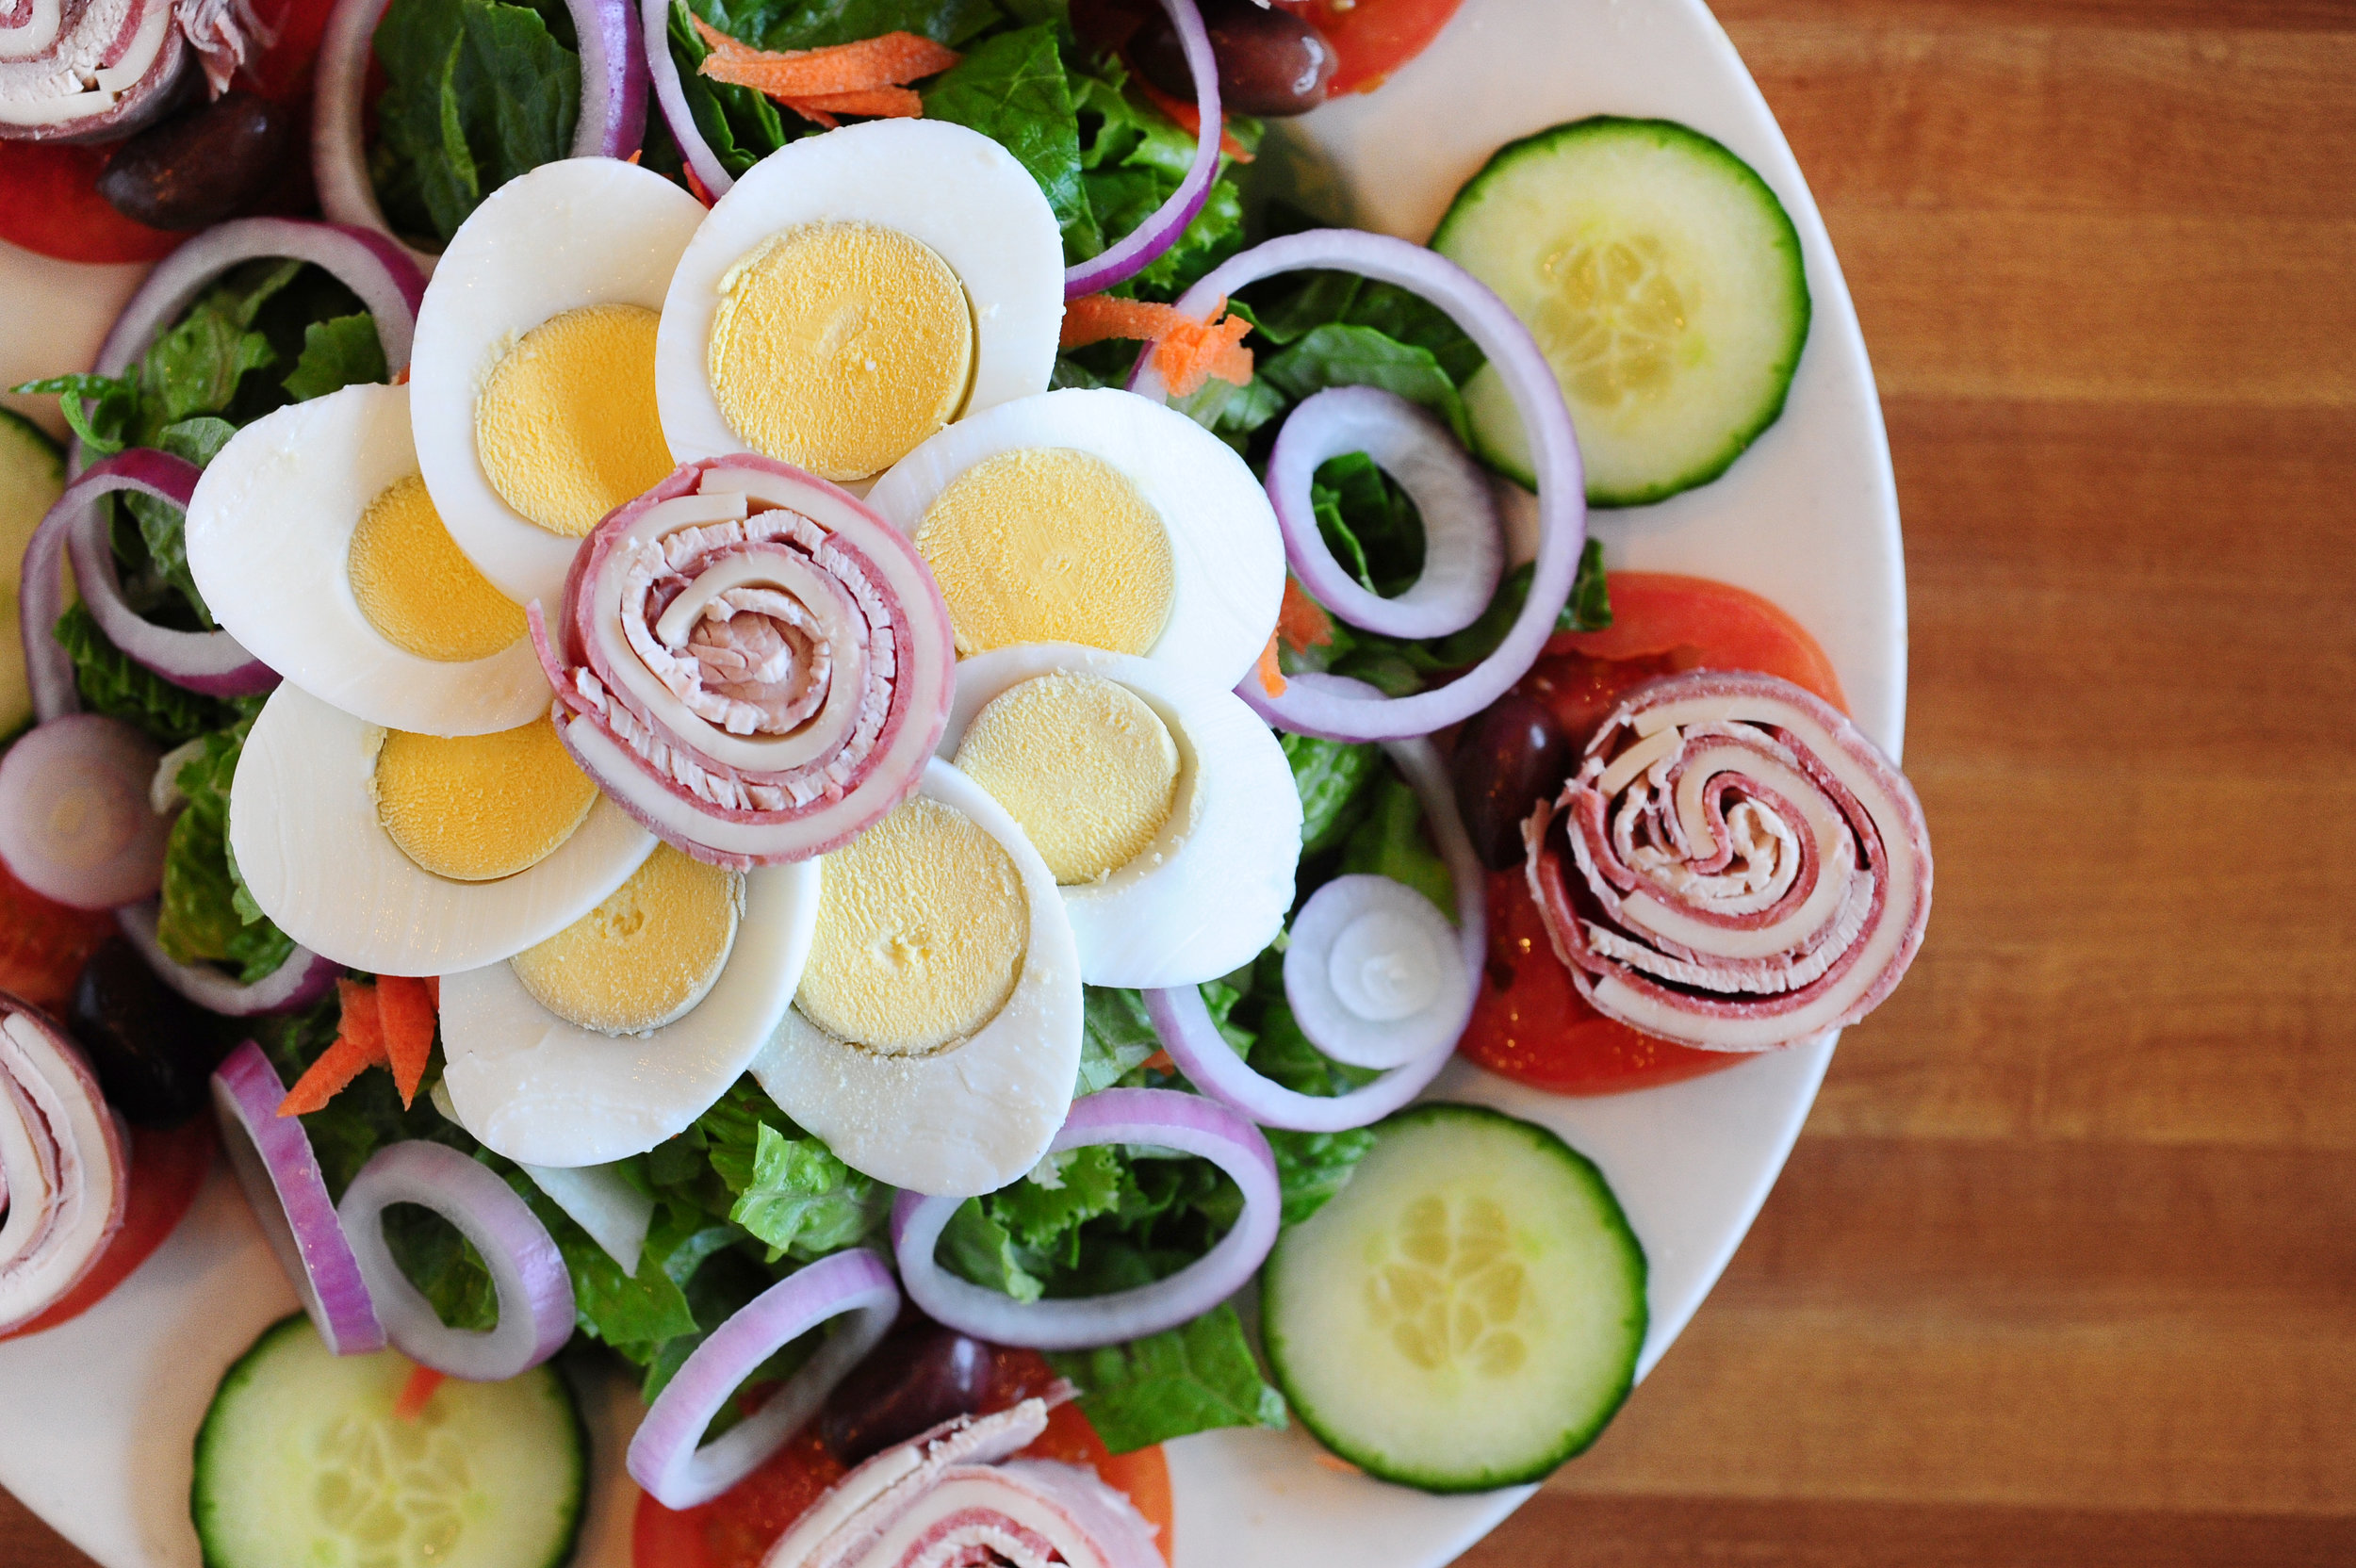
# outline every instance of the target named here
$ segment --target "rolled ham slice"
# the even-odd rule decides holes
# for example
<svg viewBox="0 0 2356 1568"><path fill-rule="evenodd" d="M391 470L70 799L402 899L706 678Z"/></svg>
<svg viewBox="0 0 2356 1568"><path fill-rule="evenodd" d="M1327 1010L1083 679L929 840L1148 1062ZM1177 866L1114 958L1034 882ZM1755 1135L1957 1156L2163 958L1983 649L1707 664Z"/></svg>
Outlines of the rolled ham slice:
<svg viewBox="0 0 2356 1568"><path fill-rule="evenodd" d="M651 831L696 858L739 870L808 858L840 846L912 793L945 725L954 690L955 646L947 609L929 572L906 538L845 491L779 462L744 455L692 464L599 523L574 559L557 628L530 607L535 645L557 696L558 731L571 754L601 787Z"/></svg>
<svg viewBox="0 0 2356 1568"><path fill-rule="evenodd" d="M1897 985L1921 943L1930 906L1932 865L1924 819L1908 781L1844 716L1801 687L1763 674L1695 671L1635 688L1589 742L1579 772L1524 825L1529 882L1554 947L1580 992L1598 1011L1648 1035L1701 1049L1754 1053L1793 1043L1860 1020Z"/></svg>
<svg viewBox="0 0 2356 1568"><path fill-rule="evenodd" d="M195 70L203 73L213 96L219 97L263 32L246 0L0 0L0 139L83 141L115 139L137 131L184 102Z"/></svg>
<svg viewBox="0 0 2356 1568"><path fill-rule="evenodd" d="M0 991L0 1335L31 1321L71 1292L93 1266L123 1222L127 1196L127 1161L122 1133L93 1077L68 1037L43 1014Z"/></svg>
<svg viewBox="0 0 2356 1568"><path fill-rule="evenodd" d="M1039 1436L1047 1423L1047 1404L1036 1397L997 1414L955 1420L876 1455L849 1473L805 1513L764 1557L761 1568L985 1568L997 1563L1027 1568L1162 1568L1153 1530L1123 1496L1080 1467L1044 1461L1006 1461Z"/></svg>

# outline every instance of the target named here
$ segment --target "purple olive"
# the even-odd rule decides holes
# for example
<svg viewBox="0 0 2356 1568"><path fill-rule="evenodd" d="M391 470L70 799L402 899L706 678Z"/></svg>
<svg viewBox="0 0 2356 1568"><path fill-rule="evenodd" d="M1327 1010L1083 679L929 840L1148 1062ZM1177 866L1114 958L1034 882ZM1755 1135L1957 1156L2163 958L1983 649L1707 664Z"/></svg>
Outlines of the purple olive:
<svg viewBox="0 0 2356 1568"><path fill-rule="evenodd" d="M273 187L291 148L293 128L286 110L251 92L234 90L219 99L151 127L124 142L109 159L97 183L97 190L118 212L154 228L173 231L202 228L234 215L264 196Z"/></svg>
<svg viewBox="0 0 2356 1568"><path fill-rule="evenodd" d="M980 1411L993 1389L996 1355L990 1346L918 1315L905 1318L832 1392L820 1416L820 1434L827 1449L843 1464L852 1465L955 1417Z"/></svg>
<svg viewBox="0 0 2356 1568"><path fill-rule="evenodd" d="M1228 110L1261 117L1298 116L1323 104L1338 59L1333 47L1317 26L1289 12L1242 0L1206 0L1201 9L1219 68L1222 105ZM1191 101L1196 91L1177 35L1166 13L1157 8L1130 41L1130 56L1137 70L1152 83L1171 96Z"/></svg>
<svg viewBox="0 0 2356 1568"><path fill-rule="evenodd" d="M1556 793L1576 764L1576 753L1562 726L1546 704L1511 693L1468 723L1459 737L1451 766L1457 802L1475 850L1492 870L1505 871L1522 863L1526 857L1520 826L1542 799Z"/></svg>
<svg viewBox="0 0 2356 1568"><path fill-rule="evenodd" d="M207 1015L165 986L129 943L120 937L109 939L88 959L72 992L67 1017L68 1029L83 1050L107 1101L136 1126L166 1127L184 1121L206 1102L209 1075L222 1052Z"/></svg>

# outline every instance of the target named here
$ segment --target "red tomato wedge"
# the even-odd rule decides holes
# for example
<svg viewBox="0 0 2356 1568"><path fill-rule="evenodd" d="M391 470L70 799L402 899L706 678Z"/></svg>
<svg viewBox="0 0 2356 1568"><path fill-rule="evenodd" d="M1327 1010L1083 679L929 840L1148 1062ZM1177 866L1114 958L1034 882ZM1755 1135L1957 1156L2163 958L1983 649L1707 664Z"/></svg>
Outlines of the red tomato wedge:
<svg viewBox="0 0 2356 1568"><path fill-rule="evenodd" d="M77 910L56 903L26 887L0 864L0 988L33 1005L54 1013L61 1011L74 982L90 955L116 931L115 920L109 912Z"/></svg>
<svg viewBox="0 0 2356 1568"><path fill-rule="evenodd" d="M1328 90L1335 94L1374 91L1388 76L1426 49L1458 9L1461 0L1274 0L1279 7L1317 25L1336 50L1336 67Z"/></svg>
<svg viewBox="0 0 2356 1568"><path fill-rule="evenodd" d="M152 1255L183 1219L210 1170L217 1136L211 1116L201 1114L178 1127L166 1130L137 1128L127 1130L130 1157L129 1189L124 1222L92 1269L74 1290L40 1316L0 1339L10 1339L41 1331L74 1319L99 1302Z"/></svg>
<svg viewBox="0 0 2356 1568"><path fill-rule="evenodd" d="M123 216L96 193L95 182L114 148L0 140L0 239L43 255L73 262L109 263L154 261L169 253L188 236L151 228Z"/></svg>
<svg viewBox="0 0 2356 1568"><path fill-rule="evenodd" d="M1846 710L1842 691L1825 653L1792 617L1757 594L1709 580L1667 574L1612 572L1609 579L1614 626L1602 632L1558 634L1516 692L1545 702L1580 747L1627 690L1656 677L1703 667L1761 671L1789 679ZM1460 1050L1468 1059L1507 1078L1548 1092L1583 1095L1618 1093L1673 1083L1737 1065L1742 1054L1700 1051L1659 1040L1598 1015L1579 996L1564 967L1554 954L1520 869L1491 874L1487 889L1491 933L1483 983Z"/></svg>

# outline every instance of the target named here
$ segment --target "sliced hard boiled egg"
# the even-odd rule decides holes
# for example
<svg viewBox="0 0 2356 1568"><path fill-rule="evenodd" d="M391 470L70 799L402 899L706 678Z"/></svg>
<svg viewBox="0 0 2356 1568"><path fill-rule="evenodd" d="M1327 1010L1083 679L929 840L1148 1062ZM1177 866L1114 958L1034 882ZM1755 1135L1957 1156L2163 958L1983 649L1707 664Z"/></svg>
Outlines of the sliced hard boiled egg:
<svg viewBox="0 0 2356 1568"><path fill-rule="evenodd" d="M500 187L466 220L440 258L418 312L411 363L418 463L452 535L490 579L519 602L537 598L554 614L578 541L608 512L657 483L672 467L654 397L657 321L675 265L705 215L700 203L665 178L611 158L571 158L542 165Z"/></svg>
<svg viewBox="0 0 2356 1568"><path fill-rule="evenodd" d="M914 796L843 849L822 858L824 884L812 950L795 1000L751 1069L775 1102L853 1167L891 1184L927 1194L970 1196L996 1190L1035 1167L1067 1116L1077 1075L1083 1013L1079 963L1055 879L1014 821L985 792L948 764L935 760Z"/></svg>
<svg viewBox="0 0 2356 1568"><path fill-rule="evenodd" d="M445 1079L456 1120L488 1147L523 1164L556 1168L599 1164L648 1150L687 1127L732 1085L773 1035L802 976L820 905L819 861L735 873L707 866L662 845L620 889L581 920L510 960L443 977L440 1016L448 1064Z"/></svg>
<svg viewBox="0 0 2356 1568"><path fill-rule="evenodd" d="M963 656L1021 644L1073 643L1166 662L1199 679L1229 689L1252 671L1275 627L1286 573L1282 537L1265 491L1237 453L1186 416L1134 395L1114 389L1064 389L1009 403L958 421L901 460L869 493L868 503L911 537L941 586Z"/></svg>
<svg viewBox="0 0 2356 1568"><path fill-rule="evenodd" d="M939 750L1009 811L1030 839L1068 862L1057 874L1087 985L1157 988L1203 982L1240 968L1275 939L1293 902L1303 817L1289 764L1272 732L1233 692L1194 679L1161 662L1063 644L1004 648L959 662L957 698Z"/></svg>
<svg viewBox="0 0 2356 1568"><path fill-rule="evenodd" d="M523 610L491 584L453 543L420 481L412 438L410 388L357 384L322 398L279 409L239 431L205 468L187 511L186 544L191 576L219 623L288 682L371 724L437 735L470 735L512 728L546 710L551 694L526 634Z"/></svg>
<svg viewBox="0 0 2356 1568"><path fill-rule="evenodd" d="M883 119L797 140L761 161L717 203L681 256L662 310L656 387L673 457L682 463L752 449L838 482L859 481L882 471L951 420L1041 391L1052 374L1062 316L1062 245L1055 216L1029 172L996 141L948 121Z"/></svg>
<svg viewBox="0 0 2356 1568"><path fill-rule="evenodd" d="M299 942L338 963L378 973L438 976L502 960L553 936L593 909L645 862L656 841L608 799L579 788L583 781L557 744L545 711L511 732L455 740L392 732L338 710L288 682L272 694L245 743L230 798L229 841L241 877L263 912Z"/></svg>

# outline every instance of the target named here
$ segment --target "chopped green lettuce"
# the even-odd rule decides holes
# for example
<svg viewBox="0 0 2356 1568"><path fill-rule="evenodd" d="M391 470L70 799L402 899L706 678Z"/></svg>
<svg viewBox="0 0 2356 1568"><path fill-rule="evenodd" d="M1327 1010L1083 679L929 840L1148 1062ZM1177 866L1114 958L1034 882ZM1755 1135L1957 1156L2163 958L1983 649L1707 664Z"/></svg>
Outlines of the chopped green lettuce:
<svg viewBox="0 0 2356 1568"><path fill-rule="evenodd" d="M1288 1423L1284 1400L1262 1375L1233 1306L1223 1303L1172 1331L1090 1351L1051 1354L1050 1361L1079 1391L1077 1403L1108 1449L1119 1454L1209 1429L1249 1426L1281 1429Z"/></svg>
<svg viewBox="0 0 2356 1568"><path fill-rule="evenodd" d="M130 660L108 640L86 606L76 603L66 610L54 629L55 640L66 650L74 667L77 693L85 710L124 720L168 749L235 724L240 716L239 706L196 694L168 682Z"/></svg>
<svg viewBox="0 0 2356 1568"><path fill-rule="evenodd" d="M226 841L230 788L252 719L203 737L200 751L181 765L174 781L188 802L174 822L168 839L157 928L158 942L180 963L220 962L230 969L242 984L254 984L274 972L291 956L294 941L268 919L246 889Z"/></svg>

